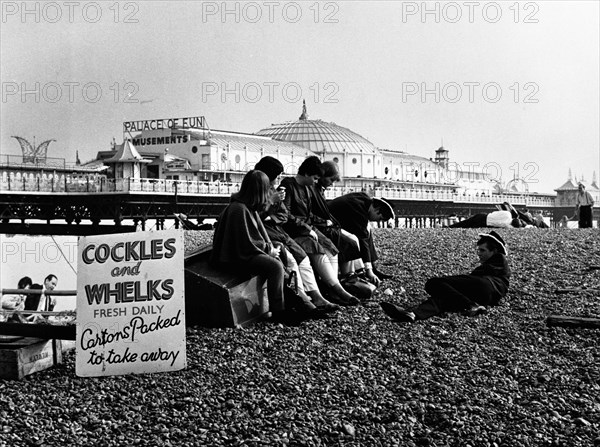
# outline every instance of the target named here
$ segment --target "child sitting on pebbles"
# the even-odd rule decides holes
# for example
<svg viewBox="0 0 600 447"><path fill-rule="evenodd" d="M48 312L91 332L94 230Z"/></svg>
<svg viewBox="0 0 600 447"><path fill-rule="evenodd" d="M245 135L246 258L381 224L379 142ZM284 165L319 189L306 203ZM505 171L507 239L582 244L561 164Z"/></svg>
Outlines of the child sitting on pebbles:
<svg viewBox="0 0 600 447"><path fill-rule="evenodd" d="M507 260L507 249L504 241L498 233L492 230L489 234L481 233L477 245L477 254L481 263L471 274L430 278L426 283L425 290L431 297L417 306L406 310L388 302L379 303L385 313L393 319L400 322L413 322L417 320L423 320L447 312L457 312L464 311L467 316L474 316L487 312L487 305L497 305L499 301L508 292L510 271Z"/></svg>

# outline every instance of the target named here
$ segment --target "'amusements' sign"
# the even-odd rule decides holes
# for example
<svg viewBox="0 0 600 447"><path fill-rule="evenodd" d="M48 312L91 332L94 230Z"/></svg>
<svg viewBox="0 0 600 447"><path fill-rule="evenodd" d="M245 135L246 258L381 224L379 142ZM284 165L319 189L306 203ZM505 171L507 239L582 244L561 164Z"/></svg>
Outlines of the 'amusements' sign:
<svg viewBox="0 0 600 447"><path fill-rule="evenodd" d="M183 233L176 231L162 231L125 234L80 237L78 248L77 312L76 371L77 376L96 376L173 371L186 367L184 280L184 254Z"/></svg>

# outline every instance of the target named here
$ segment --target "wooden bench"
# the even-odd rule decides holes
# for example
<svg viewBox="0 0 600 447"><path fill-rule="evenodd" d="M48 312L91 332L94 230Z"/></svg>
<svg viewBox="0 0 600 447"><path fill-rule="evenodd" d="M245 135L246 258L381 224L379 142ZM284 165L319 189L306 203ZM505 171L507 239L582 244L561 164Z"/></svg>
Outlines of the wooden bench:
<svg viewBox="0 0 600 447"><path fill-rule="evenodd" d="M268 310L268 302L266 292L266 281L260 277L250 275L242 276L223 270L216 269L208 264L212 246L205 246L190 254L185 256L185 290L186 322L188 326L199 325L209 327L229 327L248 326L261 319Z"/></svg>

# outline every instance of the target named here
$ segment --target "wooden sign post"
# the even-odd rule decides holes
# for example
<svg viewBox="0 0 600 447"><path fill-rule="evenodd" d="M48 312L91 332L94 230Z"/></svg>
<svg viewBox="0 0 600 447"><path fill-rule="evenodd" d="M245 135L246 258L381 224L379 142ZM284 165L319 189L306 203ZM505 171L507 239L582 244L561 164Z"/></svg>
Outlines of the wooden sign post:
<svg viewBox="0 0 600 447"><path fill-rule="evenodd" d="M184 254L183 231L161 231L82 237L79 242L78 253L76 356L76 375L81 376L99 376L162 372L180 370L186 366L184 281Z"/></svg>

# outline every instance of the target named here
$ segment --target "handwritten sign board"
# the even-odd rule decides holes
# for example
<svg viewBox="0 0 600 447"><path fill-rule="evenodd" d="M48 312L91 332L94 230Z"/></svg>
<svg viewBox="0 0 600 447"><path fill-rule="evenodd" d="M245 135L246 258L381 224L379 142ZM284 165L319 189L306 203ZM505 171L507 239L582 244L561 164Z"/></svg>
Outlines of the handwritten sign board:
<svg viewBox="0 0 600 447"><path fill-rule="evenodd" d="M186 367L184 279L184 253L183 232L173 231L147 232L82 237L79 241L78 252L76 355L76 375L81 376L98 376L175 371Z"/></svg>

